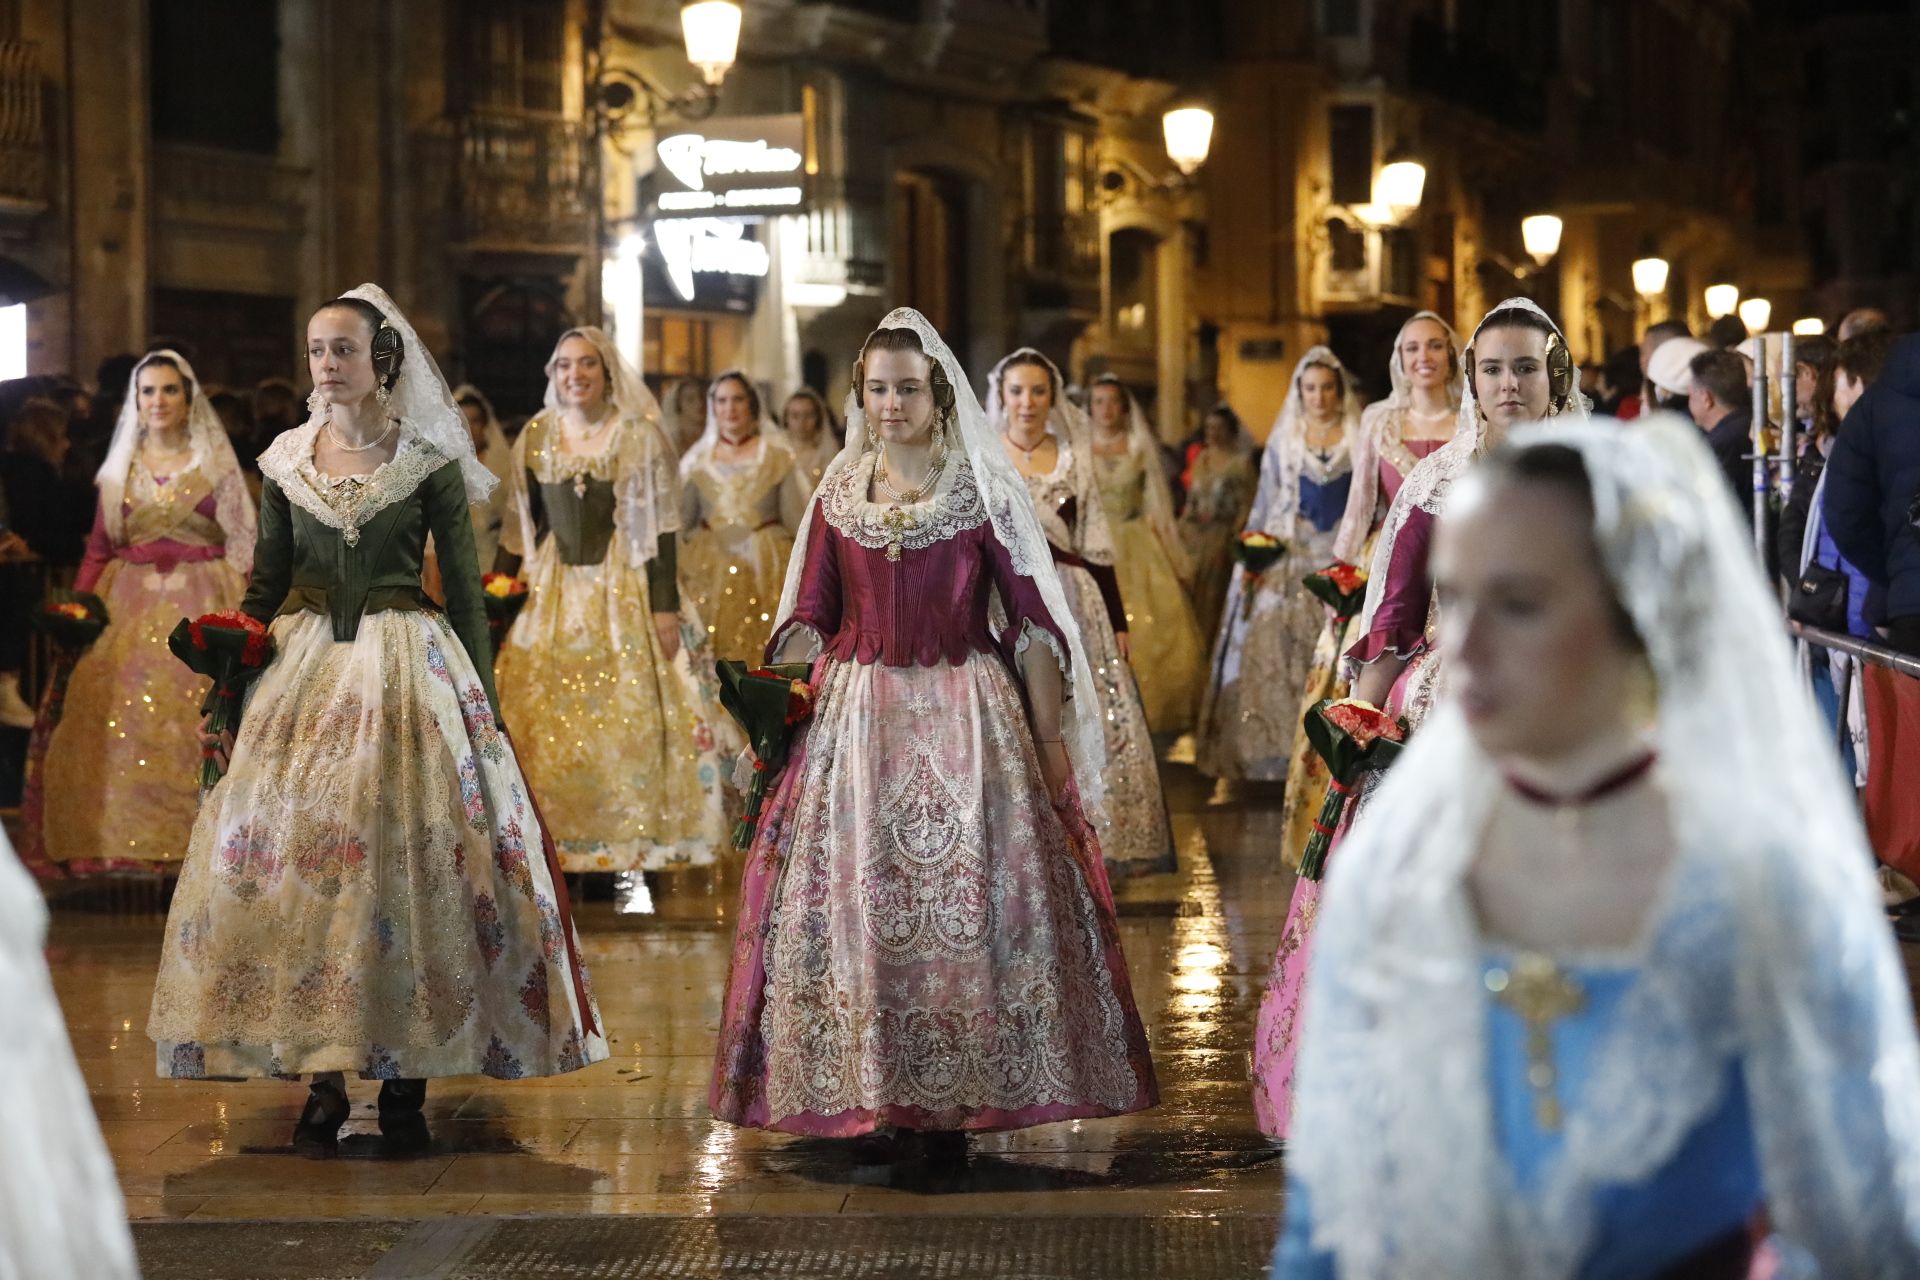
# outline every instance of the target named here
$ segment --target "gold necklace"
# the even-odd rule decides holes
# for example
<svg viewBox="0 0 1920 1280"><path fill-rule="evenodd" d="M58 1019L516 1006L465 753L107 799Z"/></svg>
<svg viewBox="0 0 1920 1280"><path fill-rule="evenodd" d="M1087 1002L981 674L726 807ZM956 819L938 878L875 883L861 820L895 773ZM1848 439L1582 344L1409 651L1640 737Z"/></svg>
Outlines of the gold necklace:
<svg viewBox="0 0 1920 1280"><path fill-rule="evenodd" d="M892 486L886 470L886 452L883 445L877 453L874 477L876 486L894 501L881 519L889 535L886 557L891 563L901 560L904 538L914 519L902 508L922 501L931 493L944 470L948 455L946 437L942 432L934 456L920 485L903 494Z"/></svg>

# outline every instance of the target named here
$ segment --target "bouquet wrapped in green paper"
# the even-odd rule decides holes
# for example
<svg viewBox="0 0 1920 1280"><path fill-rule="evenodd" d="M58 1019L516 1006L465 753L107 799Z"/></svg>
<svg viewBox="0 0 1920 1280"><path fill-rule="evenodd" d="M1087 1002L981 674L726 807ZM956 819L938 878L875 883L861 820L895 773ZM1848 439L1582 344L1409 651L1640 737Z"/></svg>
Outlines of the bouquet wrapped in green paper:
<svg viewBox="0 0 1920 1280"><path fill-rule="evenodd" d="M1404 745L1407 730L1405 724L1365 701L1350 699L1323 699L1306 714L1304 727L1310 744L1326 763L1331 779L1319 819L1314 823L1302 859L1299 875L1308 880L1320 880L1330 845L1361 774L1370 769L1386 769Z"/></svg>
<svg viewBox="0 0 1920 1280"><path fill-rule="evenodd" d="M30 617L31 625L48 637L55 647L66 654L77 654L92 644L112 620L102 599L94 594L57 588L51 591L44 606Z"/></svg>
<svg viewBox="0 0 1920 1280"><path fill-rule="evenodd" d="M182 619L167 638L170 651L195 673L210 678L213 683L201 707L207 732L214 735L237 734L241 715L241 701L246 688L263 673L275 652L274 640L262 622L238 610L208 613L196 619ZM211 747L203 747L198 779L203 788L212 787L223 774Z"/></svg>
<svg viewBox="0 0 1920 1280"><path fill-rule="evenodd" d="M1337 625L1342 627L1357 615L1365 599L1369 576L1354 565L1337 561L1320 571L1305 577L1303 583L1307 590L1331 608L1335 615Z"/></svg>
<svg viewBox="0 0 1920 1280"><path fill-rule="evenodd" d="M750 846L767 790L786 765L799 728L813 712L810 663L787 663L755 668L742 661L723 660L717 663L720 702L744 730L754 758L752 778L746 793L744 814L733 831L734 844L743 850Z"/></svg>

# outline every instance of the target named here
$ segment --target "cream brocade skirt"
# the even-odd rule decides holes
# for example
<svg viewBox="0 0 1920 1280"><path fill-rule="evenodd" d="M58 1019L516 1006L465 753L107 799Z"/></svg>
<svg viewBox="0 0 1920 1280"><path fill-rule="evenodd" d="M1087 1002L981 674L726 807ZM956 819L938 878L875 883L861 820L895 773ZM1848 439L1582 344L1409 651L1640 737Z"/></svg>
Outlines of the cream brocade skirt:
<svg viewBox="0 0 1920 1280"><path fill-rule="evenodd" d="M1116 545L1115 568L1129 624L1133 671L1148 724L1154 734L1180 733L1192 728L1206 684L1206 652L1193 609L1165 548L1145 519L1116 522L1112 529Z"/></svg>
<svg viewBox="0 0 1920 1280"><path fill-rule="evenodd" d="M793 534L777 523L749 531L733 526L705 527L681 533L679 575L683 594L691 597L698 615L706 624L714 658L761 663L784 585L788 559L794 544Z"/></svg>
<svg viewBox="0 0 1920 1280"><path fill-rule="evenodd" d="M655 633L646 571L626 566L617 543L600 565L566 565L549 537L538 547L528 567L529 598L497 657L496 677L503 718L515 731L520 763L538 798L566 872L649 870L711 863L727 834L720 747L716 735L725 732L705 636L683 614L682 653L667 662Z"/></svg>
<svg viewBox="0 0 1920 1280"><path fill-rule="evenodd" d="M108 565L96 587L113 621L77 662L70 676L62 718L50 735L44 767L44 848L51 861L90 863L107 858L157 864L178 863L185 855L200 802L198 725L208 682L190 671L167 649L167 636L182 618L236 607L245 590L242 577L225 559L179 562L166 574L154 566L116 560Z"/></svg>
<svg viewBox="0 0 1920 1280"><path fill-rule="evenodd" d="M1171 832L1150 731L1128 662L1121 657L1102 595L1093 576L1083 567L1059 565L1058 569L1074 621L1078 626L1105 724L1107 762L1103 771L1106 822L1097 830L1111 874L1122 877L1173 870L1175 863Z"/></svg>
<svg viewBox="0 0 1920 1280"><path fill-rule="evenodd" d="M511 747L502 736L466 652L441 614L387 610L363 617L353 643L335 643L328 618L306 611L275 620L276 657L248 700L228 775L213 789L202 809L169 915L148 1029L163 1077L267 1076L341 1070L369 1077L540 1076L572 1071L607 1056L607 1043L581 1006L536 818Z"/></svg>

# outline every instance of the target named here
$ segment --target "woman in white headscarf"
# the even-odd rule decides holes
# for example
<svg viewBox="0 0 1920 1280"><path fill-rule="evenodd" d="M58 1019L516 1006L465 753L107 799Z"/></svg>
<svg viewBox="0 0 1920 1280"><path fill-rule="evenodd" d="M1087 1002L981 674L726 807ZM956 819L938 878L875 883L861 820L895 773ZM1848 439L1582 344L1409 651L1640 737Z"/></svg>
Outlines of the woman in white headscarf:
<svg viewBox="0 0 1920 1280"><path fill-rule="evenodd" d="M62 702L43 705L45 757L24 809L28 858L45 876L175 872L185 854L201 796L192 764L205 685L167 651L166 636L182 618L237 606L253 556L255 508L227 435L186 359L162 349L144 357L134 370L107 457L96 478L100 504L75 588L101 596L112 622L76 662Z"/></svg>
<svg viewBox="0 0 1920 1280"><path fill-rule="evenodd" d="M708 415L704 433L680 461L683 530L681 581L706 625L717 659L749 660L761 653L769 634L795 532L809 496L793 452L780 432L767 430L759 392L743 372L732 370L718 374L707 390Z"/></svg>
<svg viewBox="0 0 1920 1280"><path fill-rule="evenodd" d="M1184 583L1191 578L1191 565L1179 535L1159 442L1132 392L1113 374L1096 377L1088 394L1095 476L1111 523L1115 549L1115 570L1133 652L1131 662L1150 729L1157 734L1181 733L1191 728L1205 681L1205 650Z"/></svg>
<svg viewBox="0 0 1920 1280"><path fill-rule="evenodd" d="M823 396L811 387L803 387L788 397L781 411L781 428L795 455L802 485L809 496L817 489L827 467L843 447L838 428Z"/></svg>
<svg viewBox="0 0 1920 1280"><path fill-rule="evenodd" d="M1169 871L1175 866L1171 831L1150 730L1130 665L1131 639L1115 566L1115 543L1094 467L1092 433L1086 414L1064 395L1065 381L1052 361L1033 348L1021 348L1001 360L991 372L986 414L1032 499L1088 654L1106 723L1105 789L1112 801L1100 835L1110 870L1119 877Z"/></svg>
<svg viewBox="0 0 1920 1280"><path fill-rule="evenodd" d="M1482 320L1463 359L1468 374L1454 437L1416 466L1396 496L1376 543L1361 624L1364 637L1347 655L1363 664L1353 686L1354 696L1394 715L1414 734L1432 705L1441 667L1431 644L1438 613L1429 564L1434 520L1455 481L1518 425L1549 419L1585 420L1588 410L1569 351L1556 325L1531 301L1519 299L1500 304ZM1258 1014L1253 1064L1256 1123L1271 1137L1288 1137L1295 1095L1293 1084L1298 1018L1322 880L1298 878ZM1378 775L1367 774L1327 857L1340 857L1344 834L1366 806Z"/></svg>
<svg viewBox="0 0 1920 1280"><path fill-rule="evenodd" d="M500 481L486 499L471 504L476 559L483 574L493 571L507 517L510 495L507 480L512 470L512 448L490 401L479 389L471 384L462 384L452 394L467 424L476 454L482 464Z"/></svg>
<svg viewBox="0 0 1920 1280"><path fill-rule="evenodd" d="M0 1124L7 1136L7 1158L0 1162L0 1276L21 1280L39 1277L86 1277L90 1280L136 1280L138 1268L114 1166L95 1117L86 1082L75 1059L45 957L47 913L43 895L17 859L4 831L0 831L0 989L7 993L0 1010Z"/></svg>
<svg viewBox="0 0 1920 1280"><path fill-rule="evenodd" d="M209 744L228 771L205 800L167 922L149 1025L162 1077L312 1077L310 1094L293 1135L297 1153L330 1156L349 1111L343 1073L380 1080L380 1126L397 1152L423 1148L425 1078L480 1073L503 1079L572 1072L606 1055L553 847L498 717L489 638L467 507L497 482L475 456L467 428L430 354L384 290L365 284L317 309L306 328L312 416L262 453L263 505L255 568L241 609L270 628L276 651L248 697L236 741ZM446 610L430 608L420 585L427 536L440 546Z"/></svg>
<svg viewBox="0 0 1920 1280"><path fill-rule="evenodd" d="M696 617L682 608L676 574L680 511L673 461L652 395L602 330L588 326L563 333L547 366L546 407L527 424L514 445L507 552L522 557L530 596L501 648L497 668L503 715L520 730L520 762L537 794L566 871L632 871L711 863L726 834L711 657Z"/></svg>
<svg viewBox="0 0 1920 1280"><path fill-rule="evenodd" d="M1353 444L1353 479L1346 506L1331 549L1331 561L1364 570L1371 560L1374 539L1403 483L1418 463L1451 439L1458 421L1461 378L1460 342L1451 327L1433 311L1422 311L1409 318L1398 331L1389 361L1390 395L1364 410ZM1290 866L1297 866L1326 791L1328 776L1323 759L1313 750L1302 728L1297 734L1287 774L1281 821L1283 857ZM1326 617L1317 641L1295 723L1303 726L1305 715L1323 699L1345 697L1350 690L1340 662L1345 649L1361 637L1358 609L1349 618Z"/></svg>
<svg viewBox="0 0 1920 1280"><path fill-rule="evenodd" d="M1285 548L1278 562L1257 576L1236 565L1213 651L1211 677L1197 732L1197 764L1201 771L1226 782L1284 780L1297 733L1299 698L1326 611L1301 583L1304 577L1326 566L1346 504L1353 471L1351 447L1358 428L1360 405L1350 374L1328 347L1310 348L1295 368L1288 395L1263 451L1258 492L1245 529L1272 535Z"/></svg>
<svg viewBox="0 0 1920 1280"><path fill-rule="evenodd" d="M1770 1275L1881 1278L1920 1276L1920 1054L1901 960L1887 930L1856 805L1794 669L1775 598L1699 428L1665 415L1623 432L1610 422L1530 427L1452 488L1436 532L1433 576L1446 600L1439 637L1447 669L1439 705L1378 788L1331 871L1305 1010L1298 1110L1288 1148L1287 1220L1273 1272L1281 1280L1371 1280L1402 1276L1611 1277Z"/></svg>
<svg viewBox="0 0 1920 1280"><path fill-rule="evenodd" d="M1137 1111L1157 1101L1157 1087L1134 1003L1091 817L1102 808L1103 707L1041 524L951 351L917 311L898 309L869 337L855 366L846 445L806 513L767 655L791 662L815 655L813 715L762 816L746 870L709 1103L723 1120L789 1132L856 1139L859 1158L882 1161L900 1152L893 1130L920 1130L933 1159L964 1158L966 1133Z"/></svg>

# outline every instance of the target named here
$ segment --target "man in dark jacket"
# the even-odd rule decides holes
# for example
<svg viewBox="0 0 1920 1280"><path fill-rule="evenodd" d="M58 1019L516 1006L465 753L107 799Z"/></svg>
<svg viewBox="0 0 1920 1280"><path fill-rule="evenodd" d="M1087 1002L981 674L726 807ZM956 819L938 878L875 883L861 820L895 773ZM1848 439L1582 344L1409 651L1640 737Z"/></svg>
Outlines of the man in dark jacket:
<svg viewBox="0 0 1920 1280"><path fill-rule="evenodd" d="M1844 416L1828 463L1824 502L1827 527L1839 551L1866 575L1873 587L1867 602L1867 620L1880 626L1892 647L1920 655L1920 535L1910 524L1909 510L1920 490L1920 334L1899 337L1886 357L1884 369ZM1836 358L1836 378L1863 379L1870 371L1855 371L1848 361L1856 339L1845 342Z"/></svg>
<svg viewBox="0 0 1920 1280"><path fill-rule="evenodd" d="M1706 435L1706 439L1730 485L1735 500L1745 514L1751 512L1754 491L1751 455L1752 425L1752 398L1744 359L1735 351L1715 348L1699 353L1690 362L1691 383L1687 403L1690 415Z"/></svg>

